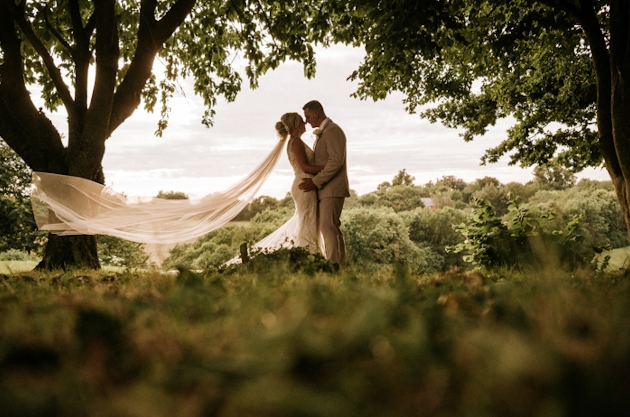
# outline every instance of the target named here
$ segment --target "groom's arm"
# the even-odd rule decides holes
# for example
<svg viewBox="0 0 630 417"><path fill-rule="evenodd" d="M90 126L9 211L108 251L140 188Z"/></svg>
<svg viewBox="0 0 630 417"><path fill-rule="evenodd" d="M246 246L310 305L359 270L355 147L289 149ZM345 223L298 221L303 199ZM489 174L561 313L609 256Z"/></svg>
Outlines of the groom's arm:
<svg viewBox="0 0 630 417"><path fill-rule="evenodd" d="M303 172L315 175L316 174L321 171L325 167L322 165L315 165L309 164L305 149L305 145L302 140L298 138L292 142L292 149L297 161L300 168Z"/></svg>
<svg viewBox="0 0 630 417"><path fill-rule="evenodd" d="M321 188L327 184L340 170L343 167L346 155L346 138L342 129L335 125L326 129L322 138L325 140L326 148L328 155L328 159L323 168L319 173L312 178L314 184L319 188Z"/></svg>

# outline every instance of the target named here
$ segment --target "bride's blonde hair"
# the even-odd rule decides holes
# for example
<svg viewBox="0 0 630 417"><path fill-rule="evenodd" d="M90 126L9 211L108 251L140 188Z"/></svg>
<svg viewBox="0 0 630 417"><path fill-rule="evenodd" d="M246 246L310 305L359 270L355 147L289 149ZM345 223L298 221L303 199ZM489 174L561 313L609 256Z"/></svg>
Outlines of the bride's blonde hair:
<svg viewBox="0 0 630 417"><path fill-rule="evenodd" d="M297 127L301 118L300 114L293 112L289 112L291 113L286 113L281 116L280 121L275 124L275 128L279 136L284 140L288 136L293 129Z"/></svg>

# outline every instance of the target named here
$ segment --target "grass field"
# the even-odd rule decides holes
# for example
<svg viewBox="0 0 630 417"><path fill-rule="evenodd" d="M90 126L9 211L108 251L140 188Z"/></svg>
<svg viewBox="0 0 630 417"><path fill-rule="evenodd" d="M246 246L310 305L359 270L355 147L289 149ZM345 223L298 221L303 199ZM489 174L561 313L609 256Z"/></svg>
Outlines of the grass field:
<svg viewBox="0 0 630 417"><path fill-rule="evenodd" d="M0 261L0 274L10 275L15 274L19 274L29 272L33 270L37 265L40 261ZM112 272L120 272L125 270L125 268L116 266L106 265L102 266L103 271Z"/></svg>
<svg viewBox="0 0 630 417"><path fill-rule="evenodd" d="M33 270L38 263L37 261L0 261L0 274L13 274L20 273L28 271Z"/></svg>
<svg viewBox="0 0 630 417"><path fill-rule="evenodd" d="M404 269L369 269L348 268L336 274L291 272L289 264L278 262L226 274L161 274L157 272L75 272L43 274L25 273L0 276L0 414L10 416L548 416L627 415L630 403L630 280L622 273L599 274L587 271L571 274L547 271L523 274L506 271L485 275L460 271L434 276L412 276Z"/></svg>

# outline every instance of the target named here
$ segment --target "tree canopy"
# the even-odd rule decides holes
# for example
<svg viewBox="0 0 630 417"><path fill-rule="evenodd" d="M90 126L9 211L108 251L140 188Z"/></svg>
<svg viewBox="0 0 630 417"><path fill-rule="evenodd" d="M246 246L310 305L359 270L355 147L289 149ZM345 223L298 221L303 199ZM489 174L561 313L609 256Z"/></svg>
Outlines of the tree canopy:
<svg viewBox="0 0 630 417"><path fill-rule="evenodd" d="M356 97L381 99L394 90L404 92L408 112L420 111L432 121L440 121L447 126L463 128L465 141L482 135L500 119L511 118L514 122L503 141L484 155L482 162L493 162L508 154L512 164L554 166L563 166L576 173L586 167L605 166L613 181L626 221L630 226L630 118L630 65L626 62L630 52L630 5L627 0L403 0L392 2L369 0L354 0L346 2L335 2L321 12L333 19L332 35L335 40L355 45L365 45L366 58L350 78L360 82Z"/></svg>
<svg viewBox="0 0 630 417"><path fill-rule="evenodd" d="M503 155L510 154L511 162L527 166L557 162L578 171L588 166L601 166L602 156L597 146L596 117L596 83L591 52L584 34L575 17L561 7L564 2L525 0L507 1L491 0L466 0L458 1L410 0L385 3L366 0L356 0L338 16L339 22L333 30L336 39L357 45L365 44L366 56L362 64L350 77L361 82L355 95L360 98L384 99L393 90L404 92L407 111L414 112L420 110L429 120L464 129L463 138L468 141L483 134L501 118L511 117L515 121L501 145L487 151L482 162L495 162ZM600 1L597 18L608 19L608 12Z"/></svg>
<svg viewBox="0 0 630 417"><path fill-rule="evenodd" d="M192 77L195 93L201 96L207 107L202 122L211 126L217 97L222 96L229 101L234 99L242 84L241 68L252 87L256 86L260 75L289 59L302 61L307 78L315 73L315 61L311 43L327 41L328 22L316 13L323 1L221 0L93 0L55 0L47 2L28 0L0 0L0 135L33 170L77 176L104 183L101 163L107 138L142 104L149 112L159 107L162 116L157 133L161 134L168 124L168 102L174 91L176 79ZM97 268L95 241L78 237L50 238L44 263L49 268L75 264ZM42 110L35 106L31 97L38 88L47 110L54 110L63 105L68 115L68 137L64 140ZM154 64L157 58L163 63L164 73L156 74Z"/></svg>

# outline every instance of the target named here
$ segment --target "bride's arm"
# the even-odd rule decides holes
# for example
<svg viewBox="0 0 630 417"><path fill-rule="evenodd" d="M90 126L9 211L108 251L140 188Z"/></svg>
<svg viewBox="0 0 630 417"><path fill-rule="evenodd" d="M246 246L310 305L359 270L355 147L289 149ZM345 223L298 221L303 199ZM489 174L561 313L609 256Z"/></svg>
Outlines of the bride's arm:
<svg viewBox="0 0 630 417"><path fill-rule="evenodd" d="M321 165L312 165L308 163L304 146L305 146L301 139L299 140L295 140L292 142L293 150L294 154L299 165L303 172L315 175L325 167Z"/></svg>

